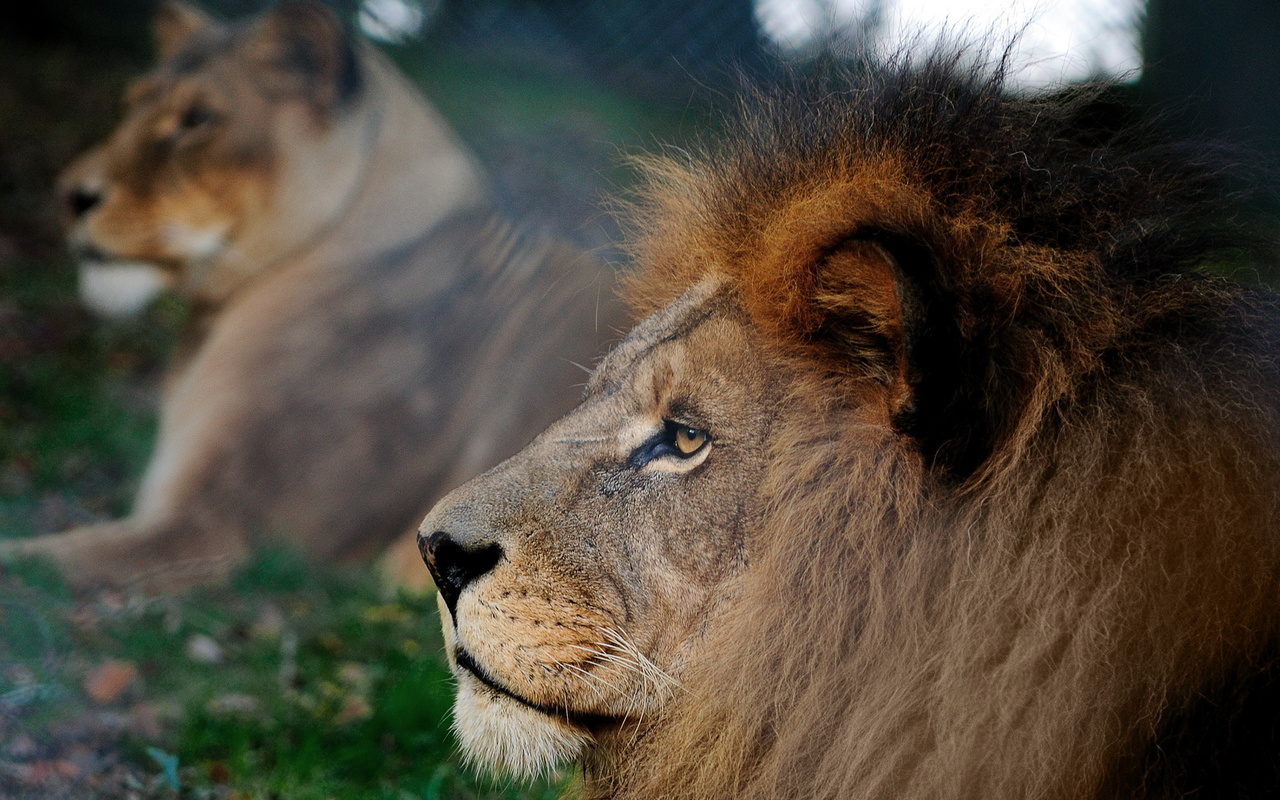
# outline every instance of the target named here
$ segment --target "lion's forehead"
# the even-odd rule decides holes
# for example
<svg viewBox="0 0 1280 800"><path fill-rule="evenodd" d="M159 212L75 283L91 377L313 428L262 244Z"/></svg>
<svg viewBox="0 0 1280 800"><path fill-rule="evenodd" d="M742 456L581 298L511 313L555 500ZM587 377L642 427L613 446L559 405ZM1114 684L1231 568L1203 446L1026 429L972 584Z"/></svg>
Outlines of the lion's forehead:
<svg viewBox="0 0 1280 800"><path fill-rule="evenodd" d="M240 22L209 26L193 35L188 44L161 66L161 73L165 75L180 76L189 76L205 70L216 60L233 52L245 31L250 30L246 22Z"/></svg>
<svg viewBox="0 0 1280 800"><path fill-rule="evenodd" d="M687 339L690 333L726 309L728 299L718 278L708 277L693 286L673 302L639 322L625 338L600 362L587 387L588 395L604 393L622 383L659 348L667 344Z"/></svg>

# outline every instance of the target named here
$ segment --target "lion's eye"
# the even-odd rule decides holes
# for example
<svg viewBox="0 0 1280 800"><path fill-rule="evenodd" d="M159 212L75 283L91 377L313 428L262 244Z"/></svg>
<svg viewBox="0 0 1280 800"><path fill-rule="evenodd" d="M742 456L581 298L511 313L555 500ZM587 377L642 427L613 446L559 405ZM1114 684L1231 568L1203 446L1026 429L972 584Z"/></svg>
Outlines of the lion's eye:
<svg viewBox="0 0 1280 800"><path fill-rule="evenodd" d="M711 437L708 431L670 420L665 420L662 429L637 448L628 459L629 466L634 469L640 469L653 462L665 461L671 465L682 464L689 467L695 466L701 462L700 454L705 454L711 442Z"/></svg>
<svg viewBox="0 0 1280 800"><path fill-rule="evenodd" d="M178 123L180 130L189 131L208 125L216 119L216 114L206 106L199 104L194 104L186 109L180 117Z"/></svg>
<svg viewBox="0 0 1280 800"><path fill-rule="evenodd" d="M676 450L683 456L690 456L697 452L706 442L708 438L707 432L693 428L681 426L675 430L674 442Z"/></svg>

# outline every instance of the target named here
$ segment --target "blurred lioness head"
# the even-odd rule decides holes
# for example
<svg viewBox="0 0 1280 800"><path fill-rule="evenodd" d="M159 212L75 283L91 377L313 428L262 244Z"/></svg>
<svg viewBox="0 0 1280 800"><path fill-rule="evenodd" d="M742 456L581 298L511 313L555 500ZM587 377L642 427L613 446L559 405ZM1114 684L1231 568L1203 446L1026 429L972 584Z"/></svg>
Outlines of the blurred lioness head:
<svg viewBox="0 0 1280 800"><path fill-rule="evenodd" d="M342 212L356 188L367 146L359 146L373 131L377 121L359 112L363 77L359 59L336 18L321 5L287 1L265 16L238 23L216 23L196 8L172 1L158 7L154 28L161 64L127 90L125 118L108 141L85 154L68 168L61 180L60 193L73 250L81 262L81 296L90 307L107 314L136 313L159 289L174 288L197 302L218 304L275 262L308 245Z"/></svg>
<svg viewBox="0 0 1280 800"><path fill-rule="evenodd" d="M425 98L376 49L351 36L323 4L288 2L249 20L217 23L185 5L162 6L156 24L162 62L130 91L126 117L111 137L68 169L62 187L72 247L84 261L82 290L89 304L115 314L138 310L159 287L173 287L195 302L182 351L167 376L156 446L128 517L33 539L0 541L0 554L51 557L75 587L125 586L168 592L224 577L263 541L287 541L317 560L363 558L408 532L440 493L502 460L568 408L579 394L579 363L591 362L610 331L609 267L570 246L505 218L494 205L479 165ZM427 582L413 539L386 557L397 581Z"/></svg>

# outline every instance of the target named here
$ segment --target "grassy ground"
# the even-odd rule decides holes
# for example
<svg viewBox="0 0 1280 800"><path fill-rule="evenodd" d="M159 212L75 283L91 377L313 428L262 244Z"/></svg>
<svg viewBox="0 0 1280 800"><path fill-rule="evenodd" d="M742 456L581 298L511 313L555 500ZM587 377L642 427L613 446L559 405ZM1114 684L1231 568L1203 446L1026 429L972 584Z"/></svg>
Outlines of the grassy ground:
<svg viewBox="0 0 1280 800"><path fill-rule="evenodd" d="M451 689L440 646L434 600L387 595L369 569L311 565L289 552L264 553L229 585L182 598L151 599L121 594L74 598L52 570L36 563L0 565L0 798L310 798L415 799L554 797L567 776L533 786L509 786L475 777L460 764L447 728ZM143 63L130 55L4 40L0 35L0 231L0 538L44 533L124 514L150 450L160 377L185 311L175 299L161 302L136 323L109 326L92 319L74 301L74 267L62 257L51 190L57 170L112 126L122 85ZM602 192L627 179L615 166L618 152L680 123L587 86L549 80L524 66L453 58L426 59L398 54L486 161L509 210L591 247L608 246L613 227L594 207Z"/></svg>
<svg viewBox="0 0 1280 800"><path fill-rule="evenodd" d="M359 799L500 798L552 798L556 785L507 786L470 774L458 764L448 730L450 680L441 655L433 598L385 597L368 571L317 568L286 552L269 552L239 574L230 586L177 598L145 598L111 594L79 600L62 591L53 573L34 564L0 578L0 636L6 647L0 681L0 725L5 751L0 761L0 796L18 798L78 797Z"/></svg>

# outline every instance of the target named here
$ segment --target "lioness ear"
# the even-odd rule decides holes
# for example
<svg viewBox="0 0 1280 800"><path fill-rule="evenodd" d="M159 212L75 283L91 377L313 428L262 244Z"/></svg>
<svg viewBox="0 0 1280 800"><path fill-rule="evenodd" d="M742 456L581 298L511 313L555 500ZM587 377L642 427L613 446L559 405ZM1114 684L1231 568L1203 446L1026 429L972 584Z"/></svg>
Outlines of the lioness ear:
<svg viewBox="0 0 1280 800"><path fill-rule="evenodd" d="M164 61L172 58L190 39L195 33L214 23L213 19L200 9L182 0L165 0L156 6L152 21L152 34L159 58Z"/></svg>
<svg viewBox="0 0 1280 800"><path fill-rule="evenodd" d="M353 46L336 15L324 5L308 0L284 0L260 20L250 44L254 58L264 67L262 77L272 93L306 99L320 112L326 112L344 104L359 91L360 75Z"/></svg>

